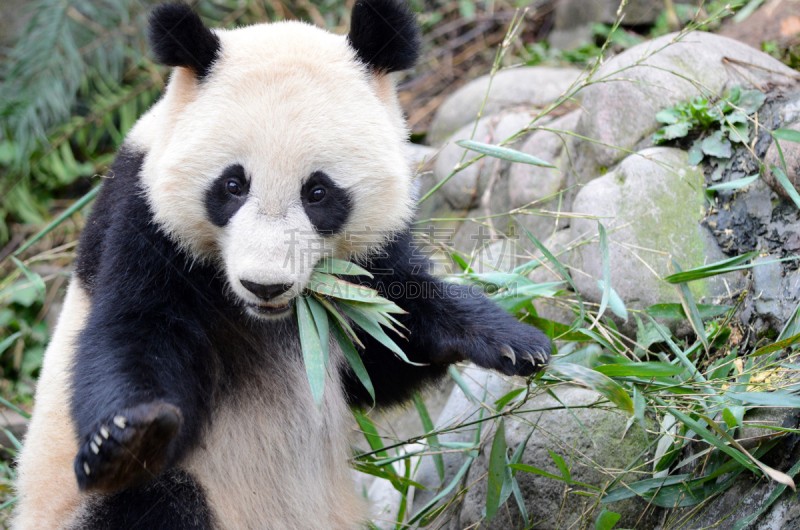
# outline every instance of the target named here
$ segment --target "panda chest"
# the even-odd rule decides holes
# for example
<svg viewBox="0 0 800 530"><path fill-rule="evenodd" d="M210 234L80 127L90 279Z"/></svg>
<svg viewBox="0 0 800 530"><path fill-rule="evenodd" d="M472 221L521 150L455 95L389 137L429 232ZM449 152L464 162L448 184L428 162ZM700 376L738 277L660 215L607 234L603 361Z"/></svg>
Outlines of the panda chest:
<svg viewBox="0 0 800 530"><path fill-rule="evenodd" d="M331 343L330 364L321 409L314 403L297 341L283 351L263 352L280 361L220 399L212 412L209 424L198 447L183 465L203 487L219 528L266 528L265 521L271 521L270 527L283 528L331 527L331 521L339 521L332 528L355 528L363 513L363 507L352 486L348 461L348 438L352 416L347 405L338 373L343 357L337 345Z"/></svg>

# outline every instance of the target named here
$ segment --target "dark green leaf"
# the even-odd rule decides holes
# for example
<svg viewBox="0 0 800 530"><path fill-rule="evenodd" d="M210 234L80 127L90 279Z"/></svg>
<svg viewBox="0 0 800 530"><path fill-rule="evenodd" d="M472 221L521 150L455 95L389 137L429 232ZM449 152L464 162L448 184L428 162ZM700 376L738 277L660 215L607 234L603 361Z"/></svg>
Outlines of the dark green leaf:
<svg viewBox="0 0 800 530"><path fill-rule="evenodd" d="M434 425L429 414L426 406L419 393L414 393L414 403L417 410L423 427L426 433L430 433L434 431ZM439 476L440 480L444 480L444 476L445 472L442 454L433 454L432 457ZM436 434L431 434L428 438L429 445L437 450L441 447L438 438Z"/></svg>
<svg viewBox="0 0 800 530"><path fill-rule="evenodd" d="M375 392L368 373L358 352L338 321L334 321L331 330L332 333L354 373L372 398L374 405L375 399Z"/></svg>
<svg viewBox="0 0 800 530"><path fill-rule="evenodd" d="M670 125L675 123L682 119L683 115L675 109L665 109L656 114L656 120L660 123Z"/></svg>
<svg viewBox="0 0 800 530"><path fill-rule="evenodd" d="M754 251L738 256L720 261L713 264L698 267L666 276L664 280L670 283L676 284L700 279L730 271L732 267L737 266L749 260L758 255L758 252Z"/></svg>
<svg viewBox="0 0 800 530"><path fill-rule="evenodd" d="M498 509L504 477L507 454L507 448L505 438L505 433L504 420L501 419L494 437L489 462L487 486L486 509L486 515L487 521L491 521L496 514Z"/></svg>
<svg viewBox="0 0 800 530"><path fill-rule="evenodd" d="M775 166L771 166L773 174L782 186L798 208L800 208L800 195L789 180L786 175L782 169Z"/></svg>
<svg viewBox="0 0 800 530"><path fill-rule="evenodd" d="M509 402L519 395L527 390L526 386L521 388L515 389L509 392L503 396L495 402L496 409L499 413Z"/></svg>
<svg viewBox="0 0 800 530"><path fill-rule="evenodd" d="M621 517L621 514L613 512L608 511L607 509L603 508L601 512L598 516L595 522L595 530L612 530Z"/></svg>
<svg viewBox="0 0 800 530"><path fill-rule="evenodd" d="M669 477L649 479L633 483L626 486L619 487L607 493L600 501L602 503L608 503L615 502L653 491L663 487L672 485L679 484L691 478L691 475L686 474L684 475L677 475Z"/></svg>
<svg viewBox="0 0 800 530"><path fill-rule="evenodd" d="M387 459L388 455L384 449L384 445L376 427L371 419L357 410L352 410L359 426L372 450L376 452L376 456L382 459Z"/></svg>
<svg viewBox="0 0 800 530"><path fill-rule="evenodd" d="M664 377L677 375L681 373L686 369L683 366L673 365L667 363L657 362L634 362L623 364L608 364L595 367L594 370L610 377L624 377L628 376L635 377Z"/></svg>
<svg viewBox="0 0 800 530"><path fill-rule="evenodd" d="M649 307L645 310L649 315L655 318L672 319L685 319L686 315L681 304L675 303L669 303L667 304L657 304ZM732 306L722 305L710 305L698 304L697 307L701 317L704 319L717 317L725 314L733 308Z"/></svg>

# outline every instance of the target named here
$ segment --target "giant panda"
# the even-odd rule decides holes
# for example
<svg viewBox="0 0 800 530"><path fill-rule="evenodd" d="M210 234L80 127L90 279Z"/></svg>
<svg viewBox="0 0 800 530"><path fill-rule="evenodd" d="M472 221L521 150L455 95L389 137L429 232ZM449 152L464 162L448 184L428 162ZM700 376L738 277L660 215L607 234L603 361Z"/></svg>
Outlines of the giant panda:
<svg viewBox="0 0 800 530"><path fill-rule="evenodd" d="M409 231L414 209L412 175L405 156L408 134L390 74L413 65L420 41L414 17L401 0L356 0L349 34L343 37L300 22L261 24L230 30L208 29L186 4L163 4L150 14L150 42L157 61L175 67L163 97L133 126L113 163L81 237L75 271L41 372L31 424L18 463L18 503L13 523L15 529L353 529L368 521L369 507L352 485L348 460L353 407L371 406L370 396L352 372L335 340L330 343L329 380L319 409L311 396L292 306L322 255L357 261L374 274L358 278L408 312L397 317L406 329L407 340L398 339L411 365L364 333L360 353L374 386L378 407L402 403L420 388L441 378L449 365L462 359L504 374L528 376L548 363L551 345L542 331L520 323L471 287L446 283L432 276Z"/></svg>

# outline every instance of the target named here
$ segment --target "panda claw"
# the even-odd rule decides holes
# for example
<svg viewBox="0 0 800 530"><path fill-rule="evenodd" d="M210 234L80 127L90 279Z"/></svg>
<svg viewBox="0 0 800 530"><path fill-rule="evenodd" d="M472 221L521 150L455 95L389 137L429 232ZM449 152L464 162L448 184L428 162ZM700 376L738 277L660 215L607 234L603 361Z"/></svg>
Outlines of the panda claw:
<svg viewBox="0 0 800 530"><path fill-rule="evenodd" d="M123 416L122 415L118 415L113 418L113 422L118 428L123 429L125 428L127 423L127 419Z"/></svg>
<svg viewBox="0 0 800 530"><path fill-rule="evenodd" d="M100 434L101 434L103 438L108 439L110 434L108 430L105 426L101 426L100 429Z"/></svg>
<svg viewBox="0 0 800 530"><path fill-rule="evenodd" d="M504 357L506 357L511 360L512 365L516 365L516 356L513 349L507 345L503 345L500 349L501 353Z"/></svg>
<svg viewBox="0 0 800 530"><path fill-rule="evenodd" d="M84 462L83 465L83 469L86 475L89 476L91 473L88 463Z"/></svg>
<svg viewBox="0 0 800 530"><path fill-rule="evenodd" d="M91 442L90 443L90 447L93 453L95 454L99 454L99 448L97 444L93 441Z"/></svg>
<svg viewBox="0 0 800 530"><path fill-rule="evenodd" d="M94 435L93 440L96 445L96 446L100 447L101 446L103 442L103 438L99 435Z"/></svg>

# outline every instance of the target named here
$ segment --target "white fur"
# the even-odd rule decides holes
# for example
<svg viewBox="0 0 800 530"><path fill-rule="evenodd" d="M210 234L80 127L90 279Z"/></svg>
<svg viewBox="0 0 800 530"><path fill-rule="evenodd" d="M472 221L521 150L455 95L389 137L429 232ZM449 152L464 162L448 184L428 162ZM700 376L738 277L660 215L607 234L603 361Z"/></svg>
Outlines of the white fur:
<svg viewBox="0 0 800 530"><path fill-rule="evenodd" d="M131 142L149 148L142 176L157 222L198 260L217 259L225 264L232 289L244 300L256 301L235 279L243 278L261 283L296 283L295 293L305 285L309 275L308 249L321 247L324 238L314 235L300 201L300 186L315 170L323 171L352 194L353 210L342 234L324 241L335 256L345 258L366 253L405 226L411 215L411 172L405 160L406 129L390 78L373 76L356 58L344 36L335 35L305 23L282 22L218 31L223 49L208 78L200 83L189 70L176 69L164 97L132 131ZM224 229L210 223L204 205L205 191L227 166L241 163L252 181L248 203ZM299 232L302 244L290 246L286 235L293 229Z"/></svg>
<svg viewBox="0 0 800 530"><path fill-rule="evenodd" d="M335 256L347 258L367 252L404 227L411 215L411 173L404 156L407 131L390 77L373 75L357 61L345 38L296 21L217 31L223 48L210 77L200 83L187 69L175 69L164 97L141 118L128 137L127 146L147 152L141 176L157 223L196 259L221 264L235 293L245 301L257 301L236 280L243 278L261 283L294 283L295 289L285 297L295 296L305 284L318 256L308 250L324 243L314 232L299 200L302 183L313 171L322 170L352 195L353 208L343 234L323 241ZM183 465L204 487L220 529L286 528L355 528L364 521L364 506L351 484L347 461L350 416L335 368L343 360L336 344L331 344L331 368L321 413L314 405L300 357L266 349L262 354L290 356L280 373L271 373L220 408L199 446ZM78 443L69 413L68 368L74 353L71 343L84 324L90 302L81 287L73 281L55 334L47 352L37 392L35 412L19 462L19 502L14 529L59 528L75 520L88 497L78 491L72 467ZM223 229L209 222L204 203L206 190L227 166L242 163L251 179L250 198ZM287 239L295 230L298 242L293 248Z"/></svg>

